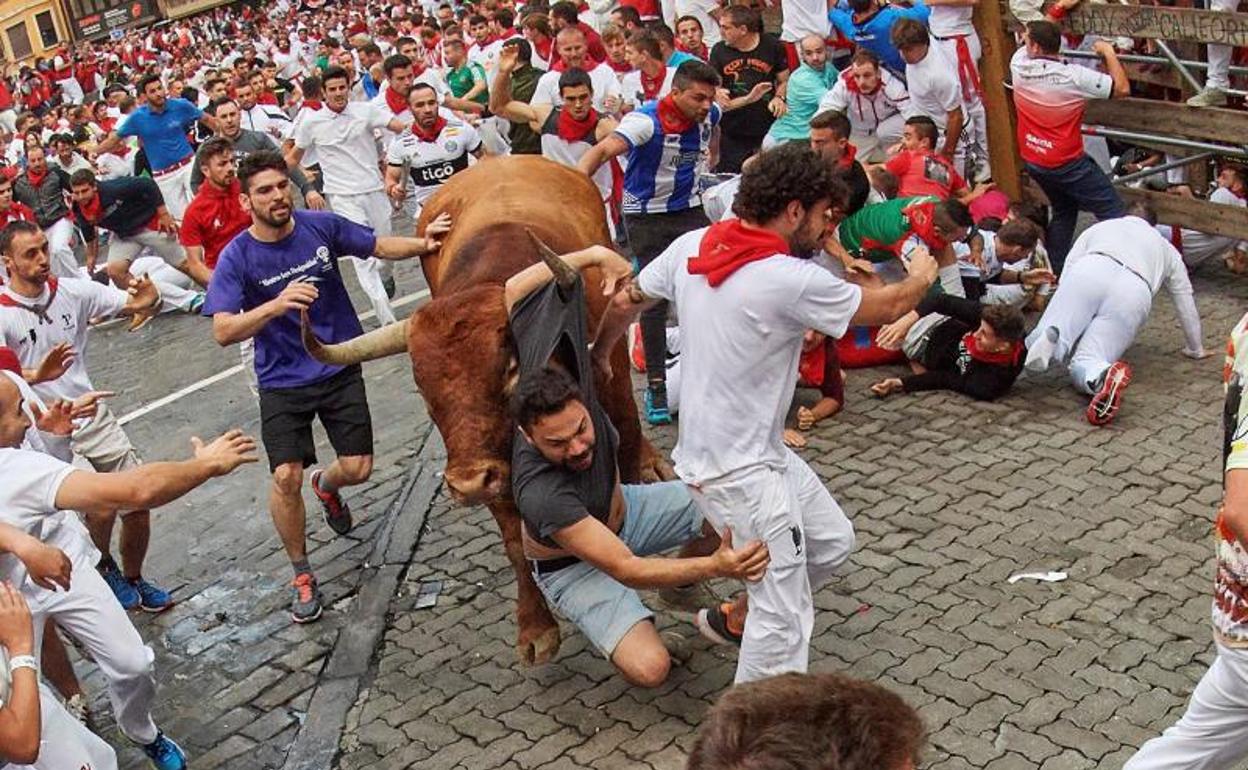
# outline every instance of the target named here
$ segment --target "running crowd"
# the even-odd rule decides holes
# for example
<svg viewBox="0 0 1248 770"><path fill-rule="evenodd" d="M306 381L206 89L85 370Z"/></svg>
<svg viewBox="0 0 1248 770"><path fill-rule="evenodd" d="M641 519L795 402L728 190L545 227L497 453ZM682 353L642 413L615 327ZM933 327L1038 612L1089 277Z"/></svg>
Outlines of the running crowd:
<svg viewBox="0 0 1248 770"><path fill-rule="evenodd" d="M441 184L490 155L542 155L593 179L619 253L601 246L563 256L574 267L598 266L619 288L597 330L562 308L544 262L511 278L505 295L522 361L511 404L517 427L510 482L540 592L635 686L660 686L671 661L636 588L682 589L713 576L741 579L747 588L734 601L702 607L695 624L710 641L740 647L735 686L710 713L688 762L692 768L763 766L780 739L793 767L824 767L831 753L890 770L915 767L925 736L916 712L882 687L833 675L805 676L817 590L852 553L853 525L796 449L845 403L843 367L898 363L911 372L872 385L876 397L946 388L983 401L1003 396L1022 373L1064 364L1094 426L1114 420L1133 374L1124 357L1163 285L1174 299L1189 358L1208 356L1187 270L1218 257L1235 272L1248 268L1248 243L1158 223L1147 206L1125 206L1112 179L1163 163L1165 158L1082 135L1085 101L1130 96L1131 86L1111 40L1066 40L1058 23L1080 0L1011 5L1023 28L1010 67L1020 157L1049 204L1010 200L993 186L971 1L783 0L780 36L765 31L759 9L707 0L530 3L276 3L215 11L111 41L70 47L0 77L0 579L0 762L39 768L116 768L113 748L86 728L92 717L60 636L70 636L102 670L119 729L161 769L186 767L186 753L153 722L154 656L125 613L166 611L175 599L143 572L153 510L266 454L272 478L269 512L292 566L291 619L309 624L325 612L305 546L304 473L329 527L343 535L354 523L342 491L372 474L373 430L360 367L321 364L303 348L301 313L322 341L341 342L363 333L338 266L346 260L381 324L394 323L392 262L435 253L454 222L438 216L419 237L400 237ZM235 431L193 445L189 461L143 462L86 369L91 324L122 315L137 329L165 310L208 316L218 345L238 345L261 410L260 442ZM1234 330L1227 365L1227 495L1218 520L1217 657L1179 724L1143 748L1128 768L1204 767L1245 754L1243 742L1208 738L1246 729L1248 499L1241 379L1248 371L1248 315ZM643 417L654 426L680 418L673 458L679 481L637 486L618 482L618 438L591 386L616 341L627 335L633 366L646 377ZM1204 108L1226 104L1231 49L1210 45L1207 86L1188 103ZM1244 168L1226 164L1212 190L1179 190L1242 209L1248 189ZM575 363L554 366L540 337L555 331L579 342ZM336 457L318 468L312 420L323 423ZM819 399L788 419L797 386L819 389ZM1099 220L1075 237L1080 211ZM1064 58L1066 45L1092 56Z"/></svg>

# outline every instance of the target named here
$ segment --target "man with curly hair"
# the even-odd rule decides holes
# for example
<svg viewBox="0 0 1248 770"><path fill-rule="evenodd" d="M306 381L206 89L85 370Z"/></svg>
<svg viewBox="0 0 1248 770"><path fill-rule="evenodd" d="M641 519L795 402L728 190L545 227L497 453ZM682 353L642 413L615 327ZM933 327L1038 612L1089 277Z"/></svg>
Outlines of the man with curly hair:
<svg viewBox="0 0 1248 770"><path fill-rule="evenodd" d="M682 412L674 458L678 475L689 485L704 516L723 537L739 542L764 540L772 559L763 580L748 585L748 617L744 600L701 611L698 625L706 637L742 645L735 681L742 682L791 671L806 671L813 620L812 589L825 582L848 556L854 543L852 525L813 471L782 442L783 425L793 397L803 337L808 328L839 338L850 324L879 324L893 321L914 308L936 278L935 260L926 252L914 254L907 280L883 288L865 289L846 283L809 259L823 242L830 207L843 208L846 192L832 168L807 147L792 142L762 153L745 171L733 208L738 217L681 236L641 272L635 284L616 295L602 322L594 349L599 368L609 372L604 356L634 317L660 300L675 303L681 321L683 375L678 388Z"/></svg>

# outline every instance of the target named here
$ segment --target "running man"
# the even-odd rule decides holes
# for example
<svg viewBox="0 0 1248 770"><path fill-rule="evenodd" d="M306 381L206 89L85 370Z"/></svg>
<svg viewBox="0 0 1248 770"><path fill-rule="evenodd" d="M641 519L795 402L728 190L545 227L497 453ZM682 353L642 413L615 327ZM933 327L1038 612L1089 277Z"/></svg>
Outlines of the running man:
<svg viewBox="0 0 1248 770"><path fill-rule="evenodd" d="M338 457L332 464L311 474L311 486L323 508L327 524L339 535L349 532L354 521L339 489L365 482L372 472L372 429L361 368L323 365L310 357L303 346L298 312L307 313L319 339L339 342L363 333L339 271L338 258L351 254L395 260L434 253L441 245L437 238L449 230L449 219L438 219L427 227L428 238L382 237L338 214L293 209L292 184L284 158L275 152L257 152L245 159L237 172L241 195L253 223L222 250L208 292L203 313L212 317L214 338L222 347L255 337L255 367L260 391L261 435L273 477L269 503L271 516L294 570L291 613L295 623L313 622L323 614L319 589L306 555L306 516L301 493L304 469L318 462L311 421L319 418Z"/></svg>

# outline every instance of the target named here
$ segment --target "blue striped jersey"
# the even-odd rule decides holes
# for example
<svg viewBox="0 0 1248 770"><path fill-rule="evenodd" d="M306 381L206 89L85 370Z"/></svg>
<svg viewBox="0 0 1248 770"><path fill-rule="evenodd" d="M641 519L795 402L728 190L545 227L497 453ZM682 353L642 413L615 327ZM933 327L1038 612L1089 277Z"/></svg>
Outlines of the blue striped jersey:
<svg viewBox="0 0 1248 770"><path fill-rule="evenodd" d="M721 111L717 105L713 105L707 119L680 134L664 134L658 115L658 101L650 101L624 116L614 132L630 145L624 182L623 212L632 214L677 212L701 206L699 177L705 173L712 130L720 121Z"/></svg>

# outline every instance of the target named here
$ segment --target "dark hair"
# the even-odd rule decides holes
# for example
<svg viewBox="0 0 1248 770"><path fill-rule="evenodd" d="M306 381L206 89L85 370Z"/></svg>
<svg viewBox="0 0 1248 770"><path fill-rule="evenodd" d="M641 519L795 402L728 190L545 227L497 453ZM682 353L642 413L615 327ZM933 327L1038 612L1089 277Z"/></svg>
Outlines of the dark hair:
<svg viewBox="0 0 1248 770"><path fill-rule="evenodd" d="M494 11L494 21L497 26L503 29L509 29L514 26L515 15L513 11L505 7L500 7Z"/></svg>
<svg viewBox="0 0 1248 770"><path fill-rule="evenodd" d="M305 99L319 99L321 95L323 82L320 77L313 75L309 75L303 79L300 90L302 91Z"/></svg>
<svg viewBox="0 0 1248 770"><path fill-rule="evenodd" d="M890 40L895 48L902 49L914 45L929 45L930 41L927 29L922 22L908 18L897 19L892 26L890 32Z"/></svg>
<svg viewBox="0 0 1248 770"><path fill-rule="evenodd" d="M689 21L693 21L698 25L699 29L704 31L702 23L696 16L684 15L676 19L676 27L679 28L680 24Z"/></svg>
<svg viewBox="0 0 1248 770"><path fill-rule="evenodd" d="M233 142L225 137L215 136L210 138L200 145L198 152L199 157L205 160L213 158L223 154L233 154Z"/></svg>
<svg viewBox="0 0 1248 770"><path fill-rule="evenodd" d="M939 136L939 129L931 117L924 115L914 115L906 120L904 124L914 127L916 134L920 140L927 140L932 148L934 149Z"/></svg>
<svg viewBox="0 0 1248 770"><path fill-rule="evenodd" d="M718 73L711 65L696 59L691 59L682 63L677 69L673 77L672 90L685 90L695 83L699 83L718 88L722 82Z"/></svg>
<svg viewBox="0 0 1248 770"><path fill-rule="evenodd" d="M206 113L215 117L218 112L220 107L235 102L235 100L228 96L225 96L210 102L204 110Z"/></svg>
<svg viewBox="0 0 1248 770"><path fill-rule="evenodd" d="M577 5L567 0L561 0L551 6L549 12L552 17L560 18L569 24L575 26L579 22Z"/></svg>
<svg viewBox="0 0 1248 770"><path fill-rule="evenodd" d="M814 129L830 129L838 139L845 139L849 137L852 129L850 121L844 113L834 110L825 110L816 114L809 122L809 128Z"/></svg>
<svg viewBox="0 0 1248 770"><path fill-rule="evenodd" d="M12 185L13 181L5 174L0 174L0 186L8 185Z"/></svg>
<svg viewBox="0 0 1248 770"><path fill-rule="evenodd" d="M527 430L540 418L559 412L573 401L583 401L583 396L580 388L570 375L561 369L547 366L539 370L521 377L511 397L511 410L512 416L518 426Z"/></svg>
<svg viewBox="0 0 1248 770"><path fill-rule="evenodd" d="M154 82L162 82L160 75L153 73L144 76L137 81L136 85L137 93L141 94L145 94L147 86Z"/></svg>
<svg viewBox="0 0 1248 770"><path fill-rule="evenodd" d="M415 44L417 43L416 39L409 36L401 36L395 42L395 49L401 50L405 46Z"/></svg>
<svg viewBox="0 0 1248 770"><path fill-rule="evenodd" d="M763 33L763 24L760 12L753 7L742 5L731 5L724 9L722 19L726 20L736 26L743 26L751 33Z"/></svg>
<svg viewBox="0 0 1248 770"><path fill-rule="evenodd" d="M470 27L489 23L489 20L484 15L478 14L471 14L468 19L468 23Z"/></svg>
<svg viewBox="0 0 1248 770"><path fill-rule="evenodd" d="M916 763L927 736L920 715L898 695L876 684L833 673L809 674L789 673L731 687L706 714L688 758L686 770L720 770L749 767L753 770L887 770L911 760Z"/></svg>
<svg viewBox="0 0 1248 770"><path fill-rule="evenodd" d="M982 307L981 320L989 325L998 337L1010 342L1022 341L1026 334L1024 318L1020 309L1012 305L1004 304L993 304Z"/></svg>
<svg viewBox="0 0 1248 770"><path fill-rule="evenodd" d="M760 153L746 168L741 177L740 187L732 208L733 213L749 223L764 224L781 214L791 201L797 201L808 210L821 200L830 200L835 203L843 202L846 197L846 189L832 168L807 146L799 143L787 143Z"/></svg>
<svg viewBox="0 0 1248 770"><path fill-rule="evenodd" d="M1044 54L1058 54L1061 46L1061 28L1055 23L1048 20L1028 21L1025 26L1029 40L1037 45Z"/></svg>
<svg viewBox="0 0 1248 770"><path fill-rule="evenodd" d="M437 89L432 84L422 81L413 84L408 94L408 98L409 100L417 91L428 90L434 93L435 97L438 97Z"/></svg>
<svg viewBox="0 0 1248 770"><path fill-rule="evenodd" d="M382 68L388 78L395 69L412 66L412 60L406 55L396 53L386 58L383 63Z"/></svg>
<svg viewBox="0 0 1248 770"><path fill-rule="evenodd" d="M349 88L351 84L349 75L344 68L335 65L327 67L324 71L321 78L322 84L326 87L331 80L341 79L347 82Z"/></svg>
<svg viewBox="0 0 1248 770"><path fill-rule="evenodd" d="M590 89L592 95L593 87L592 80L587 72L579 68L569 68L560 74L558 82L558 91L562 95L564 89L580 86L584 86Z"/></svg>
<svg viewBox="0 0 1248 770"><path fill-rule="evenodd" d="M94 171L90 169L83 168L76 171L70 176L70 183L71 187L86 185L93 187L99 186Z"/></svg>
<svg viewBox="0 0 1248 770"><path fill-rule="evenodd" d="M527 63L531 62L532 50L532 46L526 39L519 37L512 37L503 43L503 48L515 48L517 52L517 61Z"/></svg>
<svg viewBox="0 0 1248 770"><path fill-rule="evenodd" d="M1158 221L1156 212L1150 204L1142 200L1137 200L1129 205L1127 213L1130 216L1136 216L1144 220L1151 226L1156 226Z"/></svg>
<svg viewBox="0 0 1248 770"><path fill-rule="evenodd" d="M244 193L249 192L251 178L264 171L271 170L279 171L285 175L289 176L289 170L285 160L280 152L272 150L263 150L251 154L245 157L239 165L237 176L240 182L241 188Z"/></svg>
<svg viewBox="0 0 1248 770"><path fill-rule="evenodd" d="M953 199L937 202L934 209L934 218L938 226L945 230L948 225L956 227L962 227L969 228L974 226L974 221L968 207L960 201Z"/></svg>
<svg viewBox="0 0 1248 770"><path fill-rule="evenodd" d="M660 21L655 21L645 25L645 31L662 45L666 45L675 48L675 36L672 30Z"/></svg>
<svg viewBox="0 0 1248 770"><path fill-rule="evenodd" d="M71 146L75 144L73 136L67 133L58 133L51 136L49 144L54 146L59 143L65 143L71 145Z"/></svg>
<svg viewBox="0 0 1248 770"><path fill-rule="evenodd" d="M630 23L637 26L641 26L642 20L639 12L635 7L623 5L621 5L612 10L611 14L618 14L625 27Z"/></svg>
<svg viewBox="0 0 1248 770"><path fill-rule="evenodd" d="M14 220L4 227L0 232L0 253L6 254L10 254L13 241L18 234L30 234L37 233L40 229L37 224L23 220Z"/></svg>
<svg viewBox="0 0 1248 770"><path fill-rule="evenodd" d="M1032 201L1023 200L1009 203L1009 211L1015 218L1027 220L1036 225L1042 234L1049 226L1049 213L1048 208Z"/></svg>
<svg viewBox="0 0 1248 770"><path fill-rule="evenodd" d="M382 52L378 45L370 42L370 43L364 45L359 49L361 54L366 54L370 56L380 56Z"/></svg>
<svg viewBox="0 0 1248 770"><path fill-rule="evenodd" d="M627 43L637 50L648 55L652 58L663 61L662 51L658 40L653 34L643 30L639 30L632 33L628 38Z"/></svg>
<svg viewBox="0 0 1248 770"><path fill-rule="evenodd" d="M1035 224L1026 219L1016 219L1001 224L995 233L995 239L1014 246L1018 246L1029 250L1035 247L1039 238L1039 231Z"/></svg>

